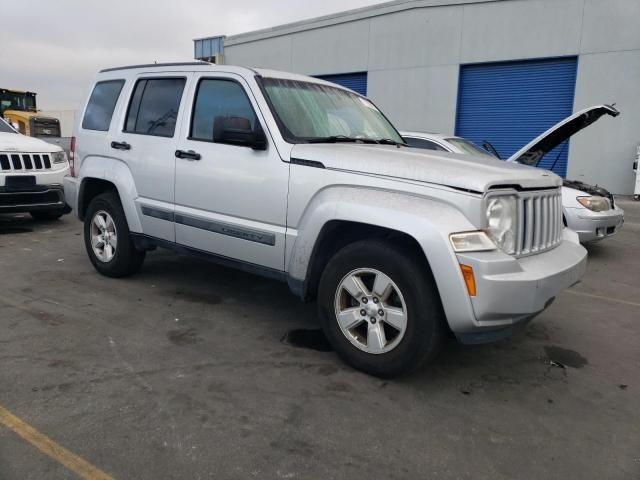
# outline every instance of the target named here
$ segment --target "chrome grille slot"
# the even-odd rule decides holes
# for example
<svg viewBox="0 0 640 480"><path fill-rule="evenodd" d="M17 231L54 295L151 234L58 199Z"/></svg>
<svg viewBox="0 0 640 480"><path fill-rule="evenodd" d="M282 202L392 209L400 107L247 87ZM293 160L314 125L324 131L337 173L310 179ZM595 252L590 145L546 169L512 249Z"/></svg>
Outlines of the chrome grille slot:
<svg viewBox="0 0 640 480"><path fill-rule="evenodd" d="M49 154L33 154L27 153L23 154L5 153L0 153L0 171L4 172L11 171L21 171L46 170L51 169L52 166Z"/></svg>
<svg viewBox="0 0 640 480"><path fill-rule="evenodd" d="M516 252L516 256L523 256L541 252L553 248L561 242L562 234L562 207L561 194L559 190L538 192L519 192L518 197L518 214L519 212Z"/></svg>

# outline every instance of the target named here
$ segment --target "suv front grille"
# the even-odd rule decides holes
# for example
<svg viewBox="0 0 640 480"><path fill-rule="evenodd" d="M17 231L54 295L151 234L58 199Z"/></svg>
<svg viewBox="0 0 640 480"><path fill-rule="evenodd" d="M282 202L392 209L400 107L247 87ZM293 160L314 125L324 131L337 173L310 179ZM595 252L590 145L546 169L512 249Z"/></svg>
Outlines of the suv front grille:
<svg viewBox="0 0 640 480"><path fill-rule="evenodd" d="M34 171L51 169L51 160L49 154L7 153L0 153L0 171Z"/></svg>
<svg viewBox="0 0 640 480"><path fill-rule="evenodd" d="M545 192L520 192L518 199L518 217L519 221L515 256L522 256L541 252L556 247L562 240L563 221L562 216L562 198L559 189Z"/></svg>

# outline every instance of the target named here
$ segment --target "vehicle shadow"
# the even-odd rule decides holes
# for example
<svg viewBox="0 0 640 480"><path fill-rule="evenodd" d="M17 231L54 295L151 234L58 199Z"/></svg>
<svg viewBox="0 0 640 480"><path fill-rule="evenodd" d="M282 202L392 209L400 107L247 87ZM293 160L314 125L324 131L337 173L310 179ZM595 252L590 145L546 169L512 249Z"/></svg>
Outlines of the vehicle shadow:
<svg viewBox="0 0 640 480"><path fill-rule="evenodd" d="M27 214L0 214L0 235L7 234L27 233L32 232L35 222L31 216Z"/></svg>

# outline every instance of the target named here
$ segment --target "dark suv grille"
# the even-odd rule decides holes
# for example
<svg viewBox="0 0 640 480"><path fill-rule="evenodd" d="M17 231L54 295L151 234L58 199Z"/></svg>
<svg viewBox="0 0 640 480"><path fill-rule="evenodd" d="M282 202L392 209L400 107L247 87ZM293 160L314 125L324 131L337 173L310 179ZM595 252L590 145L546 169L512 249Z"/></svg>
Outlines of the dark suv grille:
<svg viewBox="0 0 640 480"><path fill-rule="evenodd" d="M0 153L0 171L34 171L51 169L51 160L49 154Z"/></svg>
<svg viewBox="0 0 640 480"><path fill-rule="evenodd" d="M61 137L60 126L59 121L52 119L39 119L32 119L31 124L32 136L39 137Z"/></svg>

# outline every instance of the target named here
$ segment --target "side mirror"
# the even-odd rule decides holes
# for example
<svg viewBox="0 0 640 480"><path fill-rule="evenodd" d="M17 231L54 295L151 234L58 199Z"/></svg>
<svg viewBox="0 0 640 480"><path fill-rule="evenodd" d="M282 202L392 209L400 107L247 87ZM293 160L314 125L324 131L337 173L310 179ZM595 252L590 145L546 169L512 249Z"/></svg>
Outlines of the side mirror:
<svg viewBox="0 0 640 480"><path fill-rule="evenodd" d="M249 147L255 150L267 150L267 138L259 122L256 119L254 128L251 127L251 120L241 117L225 117L219 116L214 118L213 129L213 138L214 142Z"/></svg>

